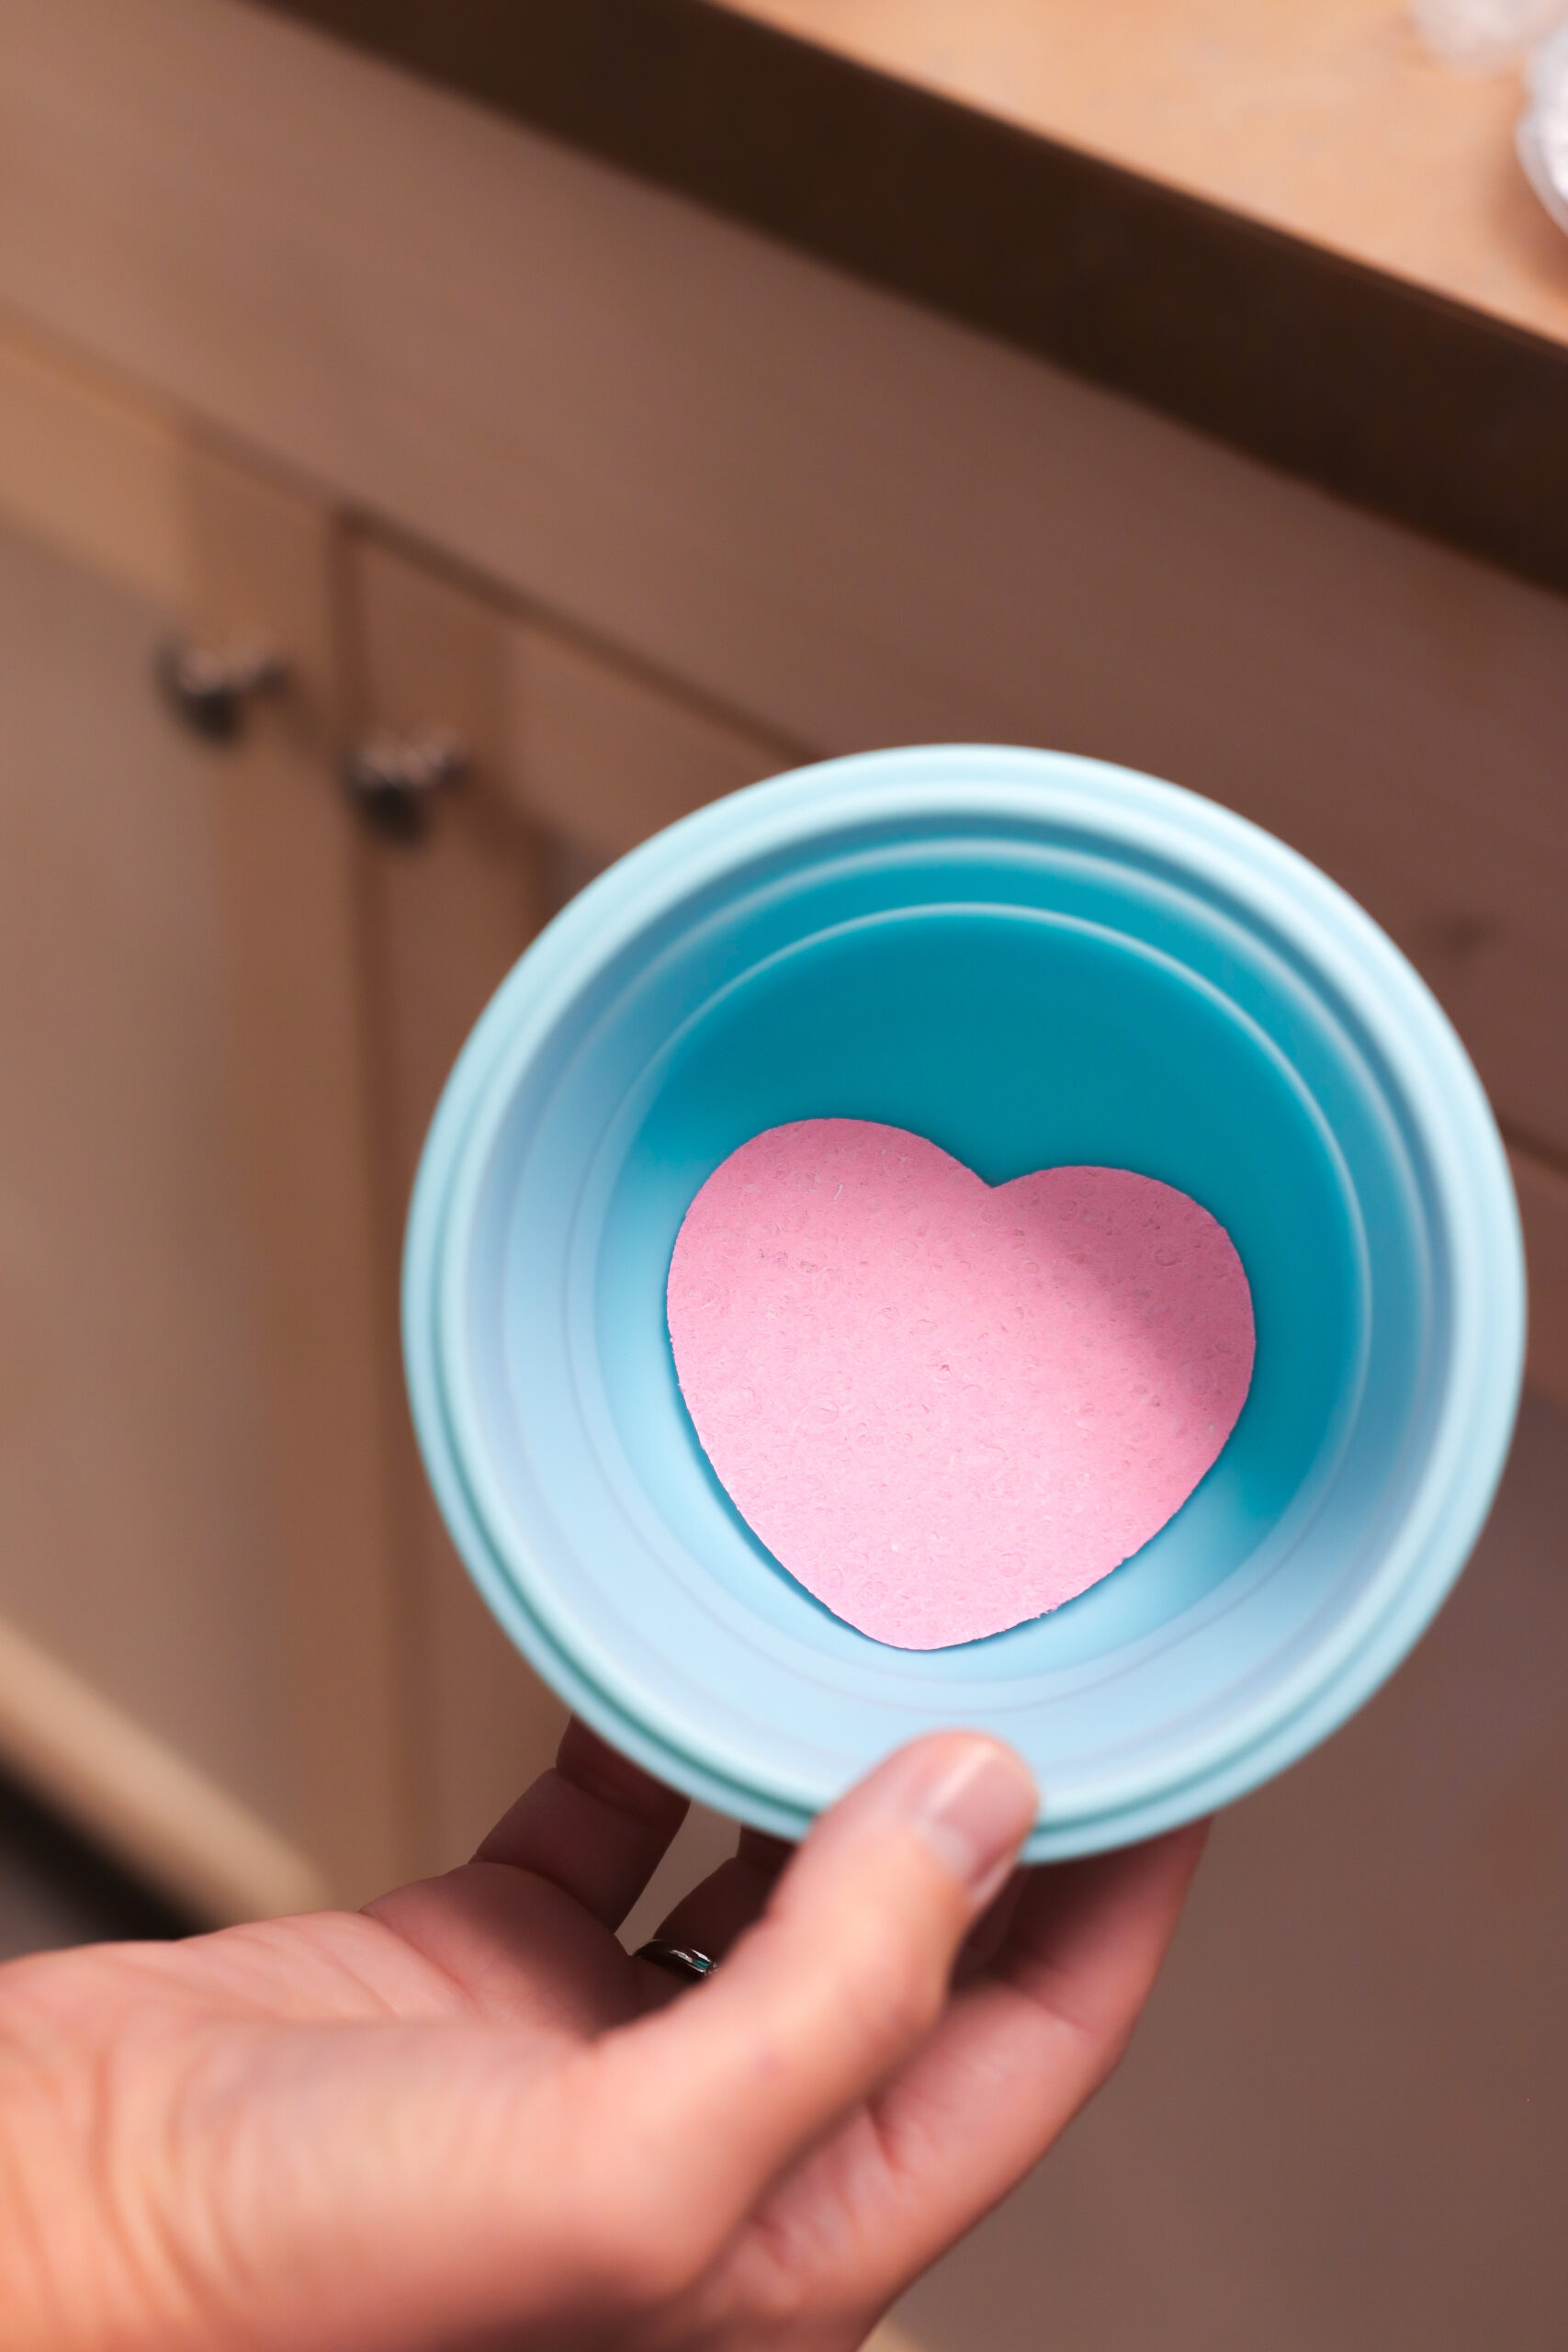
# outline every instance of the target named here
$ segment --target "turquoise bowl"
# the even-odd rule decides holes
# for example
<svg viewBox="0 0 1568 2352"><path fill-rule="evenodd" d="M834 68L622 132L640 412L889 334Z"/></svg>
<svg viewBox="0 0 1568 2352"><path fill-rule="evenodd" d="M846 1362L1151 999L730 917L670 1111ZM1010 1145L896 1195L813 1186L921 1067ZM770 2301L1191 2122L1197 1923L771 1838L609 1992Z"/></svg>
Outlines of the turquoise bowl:
<svg viewBox="0 0 1568 2352"><path fill-rule="evenodd" d="M1525 1329L1522 1253L1506 1159L1482 1088L1445 1015L1387 936L1319 870L1241 818L1173 786L1082 758L957 745L872 753L802 769L721 801L652 839L597 880L543 933L496 993L457 1064L431 1129L411 1210L405 1261L404 1344L414 1421L445 1521L488 1603L535 1668L609 1740L670 1782L731 1815L792 1838L874 1760L905 1738L943 1724L984 1726L1027 1757L1043 1794L1032 1860L1114 1847L1208 1811L1260 1784L1341 1724L1404 1657L1458 1576L1487 1512L1516 1413ZM709 1469L677 1389L663 1298L673 1239L694 1193L732 1148L767 1125L828 1114L888 1122L930 1137L994 1183L1056 1162L1119 1165L1181 1187L1226 1225L1252 1283L1258 1349L1252 1391L1225 1451L1176 1518L1103 1582L1050 1615L977 1643L923 1654L883 1647L822 1609L750 1534Z"/></svg>

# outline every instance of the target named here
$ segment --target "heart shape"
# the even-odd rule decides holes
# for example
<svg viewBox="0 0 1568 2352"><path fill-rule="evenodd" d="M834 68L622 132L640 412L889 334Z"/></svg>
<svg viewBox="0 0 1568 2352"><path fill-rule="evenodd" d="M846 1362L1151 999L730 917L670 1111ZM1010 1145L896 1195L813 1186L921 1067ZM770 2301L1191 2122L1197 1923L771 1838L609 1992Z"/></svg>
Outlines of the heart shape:
<svg viewBox="0 0 1568 2352"><path fill-rule="evenodd" d="M1056 1166L993 1188L929 1140L885 1124L826 1117L773 1127L737 1148L705 1182L684 1217L671 1263L666 1306L679 1383L702 1445L736 1507L782 1565L836 1614L884 1644L918 1650L964 1643L1032 1619L1084 1591L1146 1543L1183 1503L1220 1454L1247 1397L1256 1349L1250 1287L1225 1228L1184 1192L1122 1169Z"/></svg>

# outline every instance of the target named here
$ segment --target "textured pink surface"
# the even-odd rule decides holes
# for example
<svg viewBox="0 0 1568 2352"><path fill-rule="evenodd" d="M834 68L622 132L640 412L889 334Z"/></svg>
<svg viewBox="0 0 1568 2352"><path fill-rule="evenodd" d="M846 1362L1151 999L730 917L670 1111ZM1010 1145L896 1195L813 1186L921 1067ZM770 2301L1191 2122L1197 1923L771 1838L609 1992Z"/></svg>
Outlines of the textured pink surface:
<svg viewBox="0 0 1568 2352"><path fill-rule="evenodd" d="M1223 1449L1246 1398L1255 1354L1251 1294L1235 1246L1216 1220L1181 1191L1120 1169L1062 1166L992 1187L929 1141L886 1125L818 1118L767 1130L733 1152L696 1194L676 1241L668 1285L668 1319L680 1384L704 1449L743 1517L788 1571L837 1614L882 1642L916 1650L961 1643L1029 1620L1083 1591L1144 1544L1183 1503Z"/></svg>

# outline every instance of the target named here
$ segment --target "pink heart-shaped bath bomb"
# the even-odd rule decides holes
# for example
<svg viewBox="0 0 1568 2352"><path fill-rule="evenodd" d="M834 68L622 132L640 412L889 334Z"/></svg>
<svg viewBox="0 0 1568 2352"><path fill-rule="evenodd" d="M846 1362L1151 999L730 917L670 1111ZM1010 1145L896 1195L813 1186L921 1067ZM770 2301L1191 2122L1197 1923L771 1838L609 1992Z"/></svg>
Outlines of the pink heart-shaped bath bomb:
<svg viewBox="0 0 1568 2352"><path fill-rule="evenodd" d="M1247 1394L1256 1347L1249 1285L1230 1236L1206 1210L1176 1188L1120 1169L1057 1166L993 1188L931 1142L896 1127L849 1119L810 1119L767 1130L731 1153L696 1194L676 1239L667 1291L668 1320L680 1385L699 1438L720 1480L749 1524L787 1570L838 1615L885 1644L918 1650L964 1643L1033 1618L1085 1590L1148 1541L1184 1502L1222 1451Z"/></svg>

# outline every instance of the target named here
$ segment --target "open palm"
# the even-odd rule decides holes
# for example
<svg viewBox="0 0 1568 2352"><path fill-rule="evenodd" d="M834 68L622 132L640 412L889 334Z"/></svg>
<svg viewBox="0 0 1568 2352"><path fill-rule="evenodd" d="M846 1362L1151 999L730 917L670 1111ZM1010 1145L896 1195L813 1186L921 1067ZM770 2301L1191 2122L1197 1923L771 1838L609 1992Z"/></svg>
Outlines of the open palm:
<svg viewBox="0 0 1568 2352"><path fill-rule="evenodd" d="M426 2352L442 2346L615 2346L617 2352L850 2352L900 2290L1020 2177L1116 2063L1169 1939L1201 1838L1193 1831L1099 1860L1007 1878L1034 1802L1022 1765L988 1740L944 1735L903 1750L825 1817L797 1854L745 1832L738 1855L681 1904L666 1931L725 1960L694 1989L624 1952L614 1936L680 1824L683 1803L574 1724L558 1758L464 1867L347 1912L269 1922L165 1946L103 1947L0 1969L0 2290L12 2350Z"/></svg>

